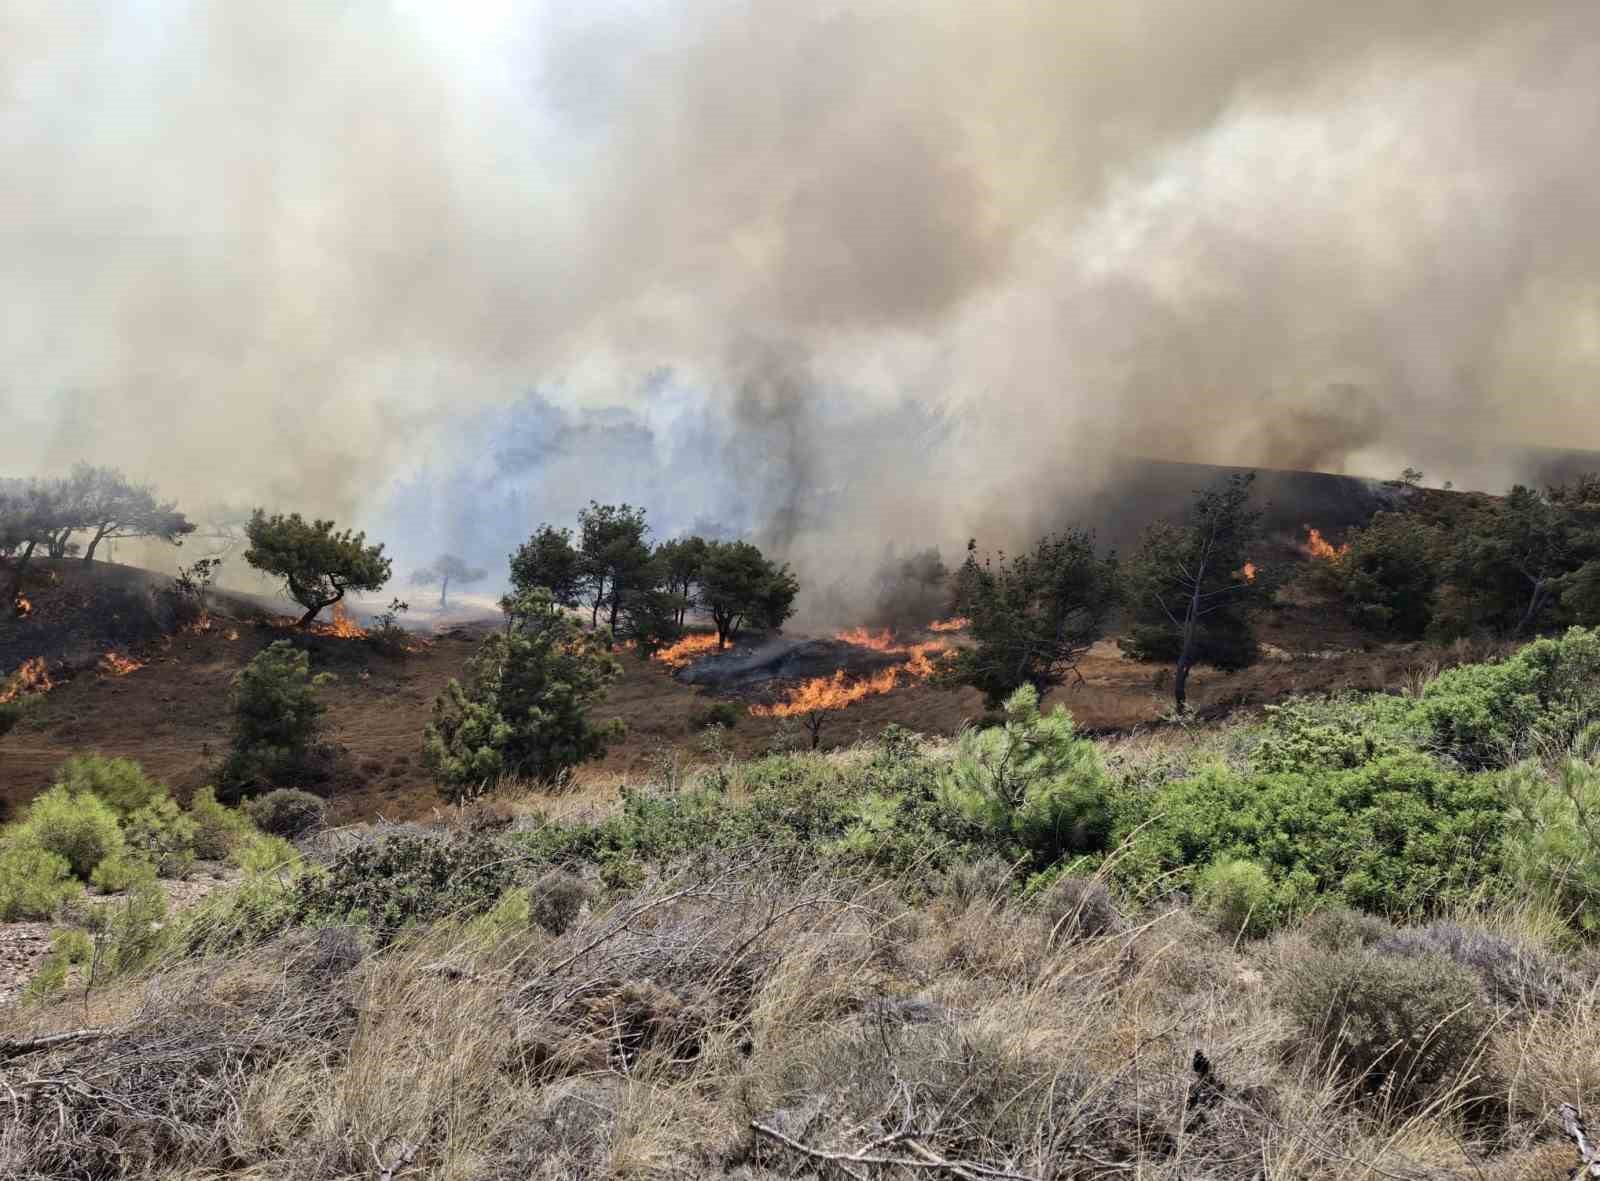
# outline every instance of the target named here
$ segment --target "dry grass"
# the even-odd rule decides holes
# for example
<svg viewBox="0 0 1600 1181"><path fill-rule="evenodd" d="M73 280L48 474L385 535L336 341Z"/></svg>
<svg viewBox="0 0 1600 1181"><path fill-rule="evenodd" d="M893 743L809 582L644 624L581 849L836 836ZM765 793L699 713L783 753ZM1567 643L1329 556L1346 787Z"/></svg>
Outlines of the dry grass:
<svg viewBox="0 0 1600 1181"><path fill-rule="evenodd" d="M1541 1177L1573 1158L1539 1122L1555 1104L1600 1102L1600 989L1515 1020L1498 1020L1473 1079L1451 1079L1423 1108L1396 1113L1362 1098L1300 1052L1272 983L1312 946L1298 933L1236 948L1182 908L1131 916L1067 939L1052 908L946 893L912 911L891 884L823 875L749 853L659 877L630 895L595 899L561 935L551 935L511 906L469 923L445 923L364 957L347 931L299 931L243 955L169 965L151 976L9 1016L0 1038L102 1026L107 1036L6 1061L0 1175L22 1179L134 1176L174 1179L412 1177L487 1179L582 1177L963 1177L1316 1178ZM1472 1122L1462 1099L1469 1086L1498 1094L1508 1118ZM1195 1085L1194 1051L1214 1062L1220 1092ZM1508 915L1501 929L1528 931L1528 916Z"/></svg>

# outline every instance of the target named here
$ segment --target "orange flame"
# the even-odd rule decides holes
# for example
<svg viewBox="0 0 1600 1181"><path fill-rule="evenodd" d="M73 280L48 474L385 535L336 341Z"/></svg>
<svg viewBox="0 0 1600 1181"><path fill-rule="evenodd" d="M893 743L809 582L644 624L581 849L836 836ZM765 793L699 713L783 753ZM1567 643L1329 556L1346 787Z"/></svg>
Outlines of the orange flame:
<svg viewBox="0 0 1600 1181"><path fill-rule="evenodd" d="M1308 539L1301 549L1311 558L1330 561L1338 559L1349 552L1349 544L1347 543L1336 548L1327 541L1318 529L1307 525Z"/></svg>
<svg viewBox="0 0 1600 1181"><path fill-rule="evenodd" d="M949 619L932 621L929 625L929 630L938 633L944 633L960 631L966 629L970 624L970 620L965 617L954 617Z"/></svg>
<svg viewBox="0 0 1600 1181"><path fill-rule="evenodd" d="M905 650L904 646L896 643L892 633L886 629L876 632L872 632L863 628L855 628L836 633L834 637L838 641L881 652L897 653Z"/></svg>
<svg viewBox="0 0 1600 1181"><path fill-rule="evenodd" d="M32 614L33 606L27 598L19 594L15 597L14 606L15 613L18 618L25 618Z"/></svg>
<svg viewBox="0 0 1600 1181"><path fill-rule="evenodd" d="M235 629L229 628L224 634L224 638L228 641L237 641L239 638L239 632Z"/></svg>
<svg viewBox="0 0 1600 1181"><path fill-rule="evenodd" d="M333 606L331 618L327 623L314 623L310 629L314 634L344 639L362 639L367 637L367 632L355 623L343 603L337 603Z"/></svg>
<svg viewBox="0 0 1600 1181"><path fill-rule="evenodd" d="M102 655L97 665L97 670L102 676L113 677L120 677L125 676L144 666L143 662L137 661L113 651L109 651Z"/></svg>
<svg viewBox="0 0 1600 1181"><path fill-rule="evenodd" d="M671 645L656 651L651 658L674 670L686 668L701 656L718 648L718 639L715 634L698 633L688 635Z"/></svg>
<svg viewBox="0 0 1600 1181"><path fill-rule="evenodd" d="M891 668L867 678L849 681L842 669L827 677L814 678L802 683L782 700L770 705L755 705L750 707L751 715L761 717L789 717L840 709L867 697L887 693L896 687L900 668Z"/></svg>
<svg viewBox="0 0 1600 1181"><path fill-rule="evenodd" d="M0 704L16 700L28 693L42 694L53 688L54 684L49 676L46 663L42 657L34 657L24 662L0 687Z"/></svg>
<svg viewBox="0 0 1600 1181"><path fill-rule="evenodd" d="M1258 572L1258 567L1252 562L1247 561L1243 566L1240 572L1247 583L1254 583Z"/></svg>

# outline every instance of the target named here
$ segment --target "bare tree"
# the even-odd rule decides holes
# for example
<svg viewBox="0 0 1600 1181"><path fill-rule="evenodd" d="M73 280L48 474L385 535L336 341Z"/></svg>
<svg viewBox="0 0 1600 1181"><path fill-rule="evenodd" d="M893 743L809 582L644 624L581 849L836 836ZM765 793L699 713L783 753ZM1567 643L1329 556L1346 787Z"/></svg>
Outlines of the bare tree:
<svg viewBox="0 0 1600 1181"><path fill-rule="evenodd" d="M476 582L486 577L486 570L469 566L464 560L454 554L441 554L431 563L415 572L412 579L414 584L427 586L438 585L440 589L439 607L443 610L447 605L448 590L452 581L461 584Z"/></svg>

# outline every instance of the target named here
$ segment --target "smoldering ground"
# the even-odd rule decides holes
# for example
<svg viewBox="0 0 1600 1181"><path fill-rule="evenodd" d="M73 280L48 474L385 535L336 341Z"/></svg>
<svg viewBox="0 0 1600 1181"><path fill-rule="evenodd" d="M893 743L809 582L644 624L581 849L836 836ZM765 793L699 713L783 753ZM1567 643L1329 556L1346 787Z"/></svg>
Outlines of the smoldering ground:
<svg viewBox="0 0 1600 1181"><path fill-rule="evenodd" d="M15 473L59 469L77 457L120 464L188 500L260 501L365 524L424 561L437 533L481 532L485 559L591 496L649 502L663 525L699 515L767 538L821 582L902 535L907 546L1024 533L1095 497L1130 455L1389 475L1405 462L1461 484L1499 486L1520 474L1516 445L1600 446L1590 400L1600 356L1600 194L1590 163L1600 127L1600 10L1586 0L1421 0L1020 3L474 5L469 14L416 2L56 5L0 0L0 225L2 464ZM546 437L517 423L532 389L583 430ZM418 488L451 490L444 503L403 512ZM494 468L517 447L542 459Z"/></svg>

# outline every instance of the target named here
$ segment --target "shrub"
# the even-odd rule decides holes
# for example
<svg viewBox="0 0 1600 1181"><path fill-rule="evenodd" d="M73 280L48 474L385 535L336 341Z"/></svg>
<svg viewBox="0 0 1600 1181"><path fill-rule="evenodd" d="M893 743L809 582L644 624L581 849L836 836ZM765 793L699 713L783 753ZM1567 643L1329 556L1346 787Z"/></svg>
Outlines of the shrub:
<svg viewBox="0 0 1600 1181"><path fill-rule="evenodd" d="M311 675L308 652L296 649L289 640L278 640L264 649L234 678L232 750L220 774L228 798L237 799L242 795L274 785L304 770L325 709L313 691L329 679L327 674Z"/></svg>
<svg viewBox="0 0 1600 1181"><path fill-rule="evenodd" d="M158 884L152 867L143 866L129 885L123 898L115 902L91 908L88 913L88 925L102 947L98 964L111 975L121 975L146 967L173 945L173 930L166 922L168 909L165 895Z"/></svg>
<svg viewBox="0 0 1600 1181"><path fill-rule="evenodd" d="M1107 886L1099 879L1064 876L1058 879L1039 895L1037 904L1040 915L1050 926L1052 941L1068 942L1114 934L1124 929L1125 924Z"/></svg>
<svg viewBox="0 0 1600 1181"><path fill-rule="evenodd" d="M1448 922L1437 922L1427 926L1396 931L1373 945L1379 954L1408 958L1443 956L1476 976L1488 998L1500 1006L1536 1011L1550 1009L1576 987L1576 981L1560 962L1532 948L1494 934Z"/></svg>
<svg viewBox="0 0 1600 1181"><path fill-rule="evenodd" d="M96 795L73 793L68 787L56 786L36 798L30 806L25 820L15 833L17 839L65 858L74 876L87 880L101 860L123 850L124 840L116 812Z"/></svg>
<svg viewBox="0 0 1600 1181"><path fill-rule="evenodd" d="M1600 631L1574 627L1561 637L1536 640L1505 661L1458 666L1442 673L1424 688L1417 714L1440 749L1471 767L1501 767L1525 754L1567 749L1587 725L1600 719Z"/></svg>
<svg viewBox="0 0 1600 1181"><path fill-rule="evenodd" d="M1410 704L1398 698L1376 695L1350 696L1324 701L1299 699L1277 706L1265 706L1265 723L1250 758L1252 768L1264 772L1308 772L1355 768L1382 758L1416 748L1409 731Z"/></svg>
<svg viewBox="0 0 1600 1181"><path fill-rule="evenodd" d="M68 901L79 894L81 889L66 858L33 844L12 839L0 845L0 921L50 918Z"/></svg>
<svg viewBox="0 0 1600 1181"><path fill-rule="evenodd" d="M0 738L10 732L20 721L24 715L25 705L23 701L19 699L0 702Z"/></svg>
<svg viewBox="0 0 1600 1181"><path fill-rule="evenodd" d="M98 864L90 877L90 884L100 891L110 894L123 892L151 871L151 865L124 850L105 858Z"/></svg>
<svg viewBox="0 0 1600 1181"><path fill-rule="evenodd" d="M303 875L296 884L296 908L301 921L365 921L382 943L388 941L405 926L450 917L464 918L487 912L513 883L515 875L506 848L487 836L468 834L459 836L390 836L342 850L324 873Z"/></svg>
<svg viewBox="0 0 1600 1181"><path fill-rule="evenodd" d="M68 758L58 770L54 784L74 794L92 794L110 806L119 816L124 817L166 796L166 787L144 774L138 763L129 759L87 755Z"/></svg>
<svg viewBox="0 0 1600 1181"><path fill-rule="evenodd" d="M1369 947L1392 934L1394 927L1383 919L1337 904L1318 909L1309 916L1301 928L1301 933L1319 949L1330 952Z"/></svg>
<svg viewBox="0 0 1600 1181"><path fill-rule="evenodd" d="M194 849L197 857L207 860L224 860L238 847L257 832L245 812L218 803L213 788L208 786L197 790L190 802L189 815L194 827Z"/></svg>
<svg viewBox="0 0 1600 1181"><path fill-rule="evenodd" d="M531 893L529 915L532 921L551 934L559 936L576 922L585 904L591 900L594 891L584 880L569 872L557 869L549 871L534 883Z"/></svg>
<svg viewBox="0 0 1600 1181"><path fill-rule="evenodd" d="M1317 564L1331 569L1351 621L1369 630L1407 638L1420 638L1433 622L1438 588L1444 573L1446 554L1444 536L1435 525L1409 513L1377 513L1365 529L1355 530L1348 535L1346 549L1331 562Z"/></svg>
<svg viewBox="0 0 1600 1181"><path fill-rule="evenodd" d="M744 712L741 707L731 702L716 702L701 710L696 710L690 715L689 726L691 731L700 731L716 725L731 730L736 726Z"/></svg>
<svg viewBox="0 0 1600 1181"><path fill-rule="evenodd" d="M1527 891L1550 902L1569 921L1588 932L1600 929L1600 827L1600 767L1577 757L1567 757L1551 773L1530 760L1512 769L1501 778L1508 806L1505 856L1509 873Z"/></svg>
<svg viewBox="0 0 1600 1181"><path fill-rule="evenodd" d="M1279 920L1279 896L1266 870L1254 862L1236 858L1223 858L1206 867L1196 878L1195 895L1197 905L1227 934L1260 937L1270 932Z"/></svg>
<svg viewBox="0 0 1600 1181"><path fill-rule="evenodd" d="M940 802L971 825L979 838L1006 848L1013 844L1030 854L1035 868L1045 868L1067 854L1104 850L1112 825L1108 779L1093 741L1076 736L1070 715L1059 705L1047 716L1039 712L1037 690L1026 684L1005 701L1006 722L1002 727L962 732L952 760L939 771Z"/></svg>
<svg viewBox="0 0 1600 1181"><path fill-rule="evenodd" d="M193 820L182 812L171 798L164 795L129 815L123 822L123 832L130 854L149 862L161 877L182 877L192 866L195 855L194 846L196 826Z"/></svg>
<svg viewBox="0 0 1600 1181"><path fill-rule="evenodd" d="M230 861L249 874L267 873L298 865L300 859L299 854L293 845L283 838L259 833L255 833L236 847L230 856Z"/></svg>
<svg viewBox="0 0 1600 1181"><path fill-rule="evenodd" d="M326 805L319 797L304 791L293 789L276 789L244 804L244 811L261 831L274 835L292 839L321 826L325 819Z"/></svg>
<svg viewBox="0 0 1600 1181"><path fill-rule="evenodd" d="M983 903L992 904L1009 897L1014 881L1013 866L1004 859L991 854L971 860L964 859L955 861L945 870L941 884L941 893L952 902L957 909L963 911L973 905Z"/></svg>
<svg viewBox="0 0 1600 1181"><path fill-rule="evenodd" d="M1478 982L1470 972L1438 954L1399 958L1364 950L1310 955L1288 964L1279 985L1279 1000L1294 1022L1298 1048L1365 1092L1402 1111L1425 1101L1470 1069L1492 1024L1491 1016L1480 1003Z"/></svg>
<svg viewBox="0 0 1600 1181"><path fill-rule="evenodd" d="M1280 916L1307 910L1319 897L1383 914L1420 912L1469 898L1499 876L1503 805L1493 780L1446 769L1419 753L1386 757L1353 769L1316 773L1236 774L1218 766L1159 789L1119 819L1119 834L1129 846L1118 862L1118 873L1129 885L1144 890L1184 885L1198 869L1226 857L1257 862L1273 882Z"/></svg>
<svg viewBox="0 0 1600 1181"><path fill-rule="evenodd" d="M602 638L585 632L568 617L521 606L512 609L521 627L488 637L470 662L465 683L452 680L434 704L433 717L424 730L423 758L444 795L454 801L507 775L543 780L602 754L610 740L621 732L621 722L592 723L589 714L621 671Z"/></svg>

